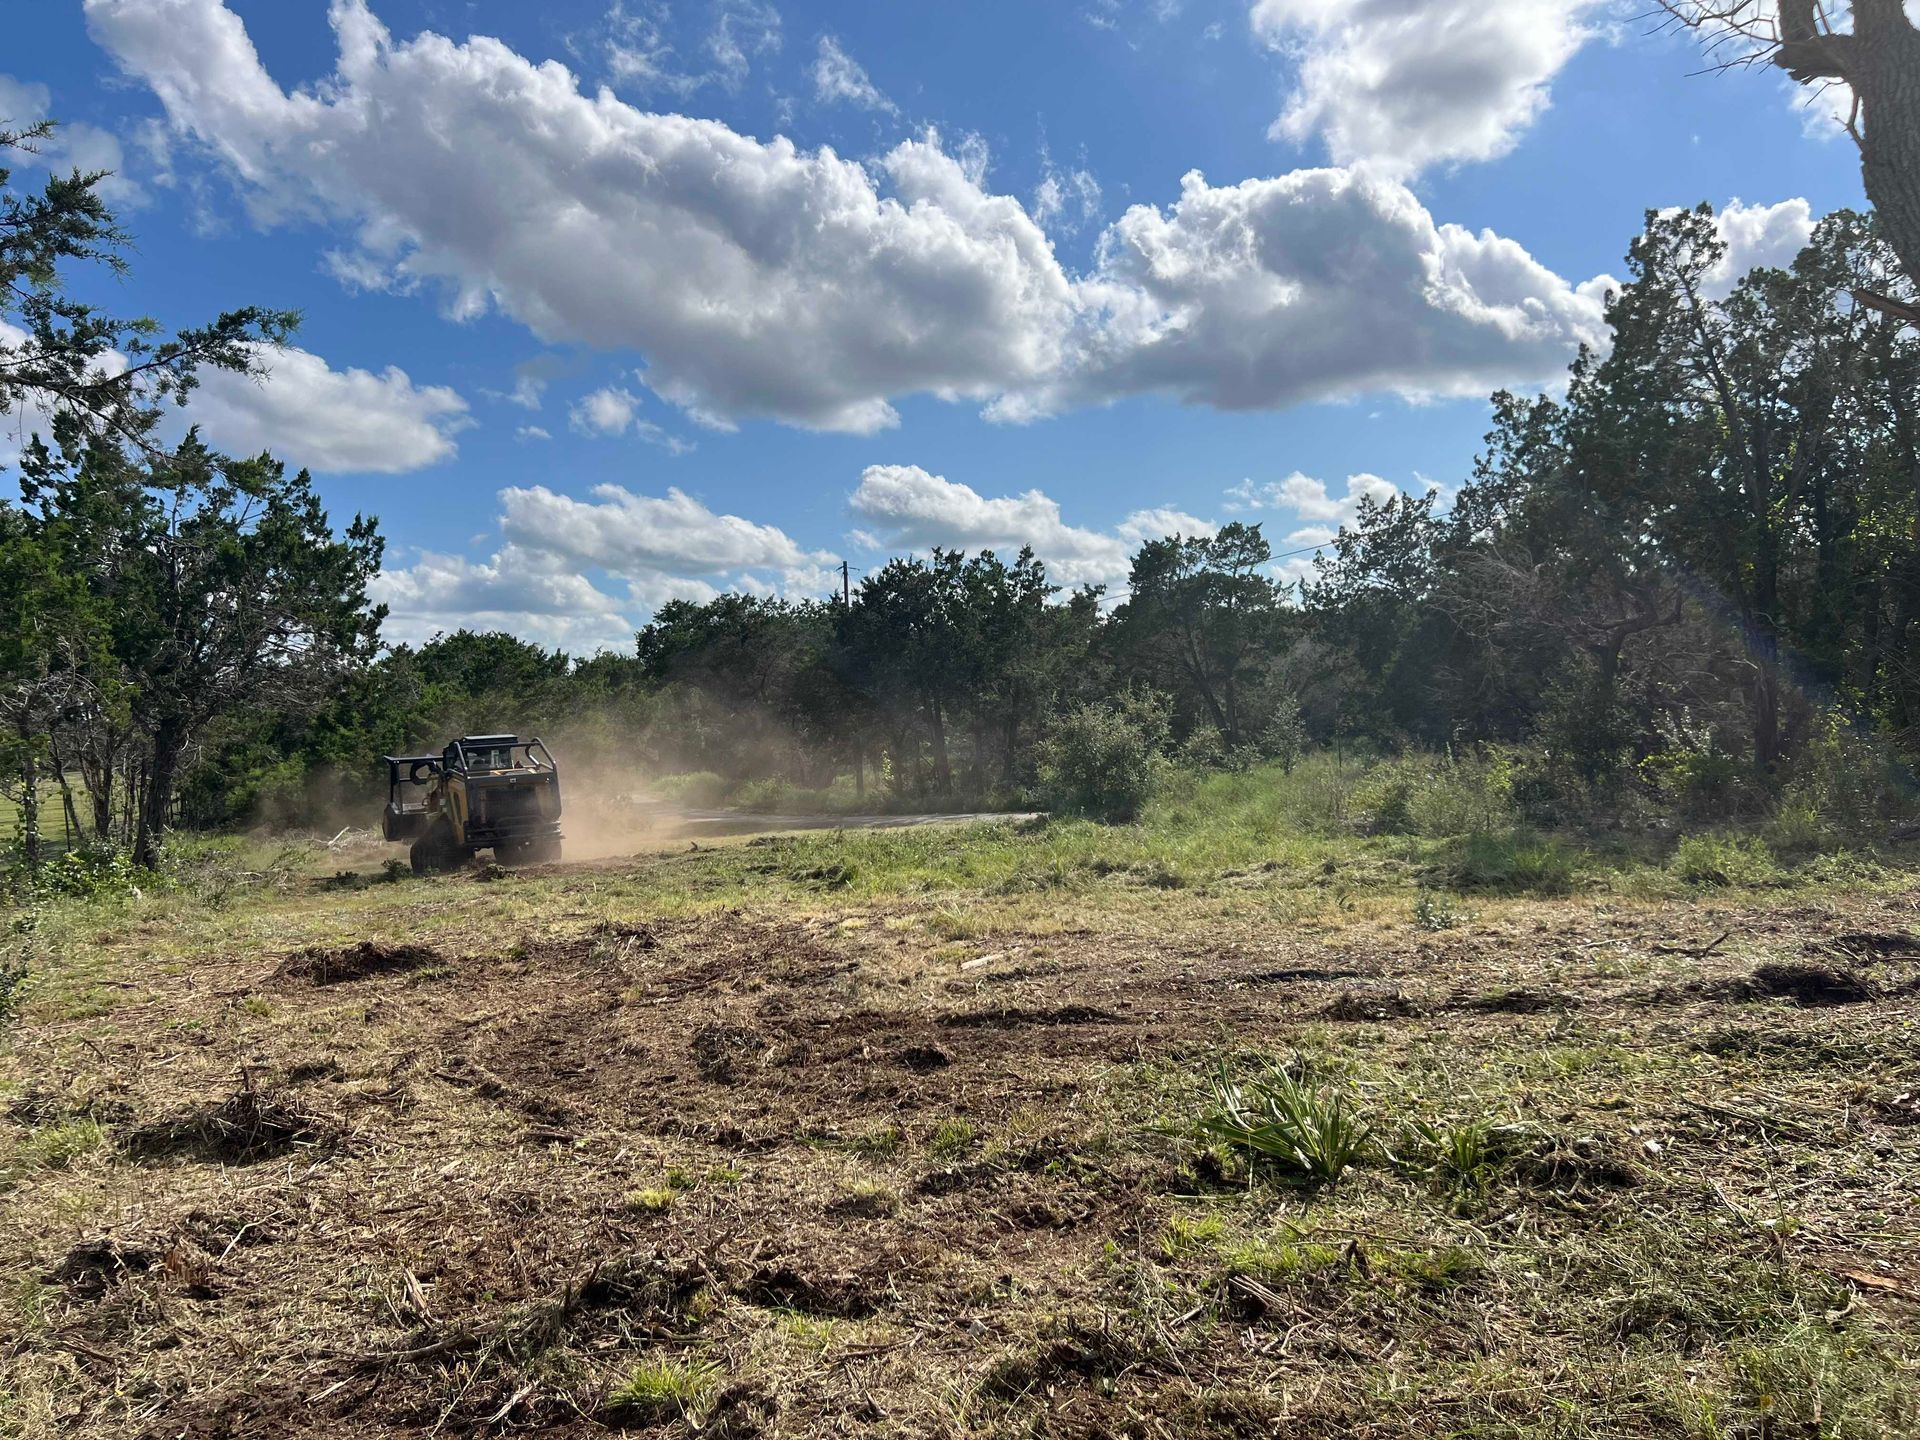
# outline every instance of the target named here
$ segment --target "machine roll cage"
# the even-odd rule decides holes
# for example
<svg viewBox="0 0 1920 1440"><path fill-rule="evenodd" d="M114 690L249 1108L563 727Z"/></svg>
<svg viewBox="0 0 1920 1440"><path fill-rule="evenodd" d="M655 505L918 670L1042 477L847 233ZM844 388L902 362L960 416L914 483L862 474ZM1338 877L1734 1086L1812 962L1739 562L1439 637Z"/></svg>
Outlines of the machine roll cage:
<svg viewBox="0 0 1920 1440"><path fill-rule="evenodd" d="M524 756L525 764L506 767L546 770L557 774L558 767L551 754L537 736L524 740L512 735L477 735L459 738L450 743L441 757L442 768L465 774L473 773L468 763L466 748L504 750Z"/></svg>
<svg viewBox="0 0 1920 1440"><path fill-rule="evenodd" d="M465 747L497 749L503 748L523 754L528 768L544 770L558 775L558 764L538 736L523 741L514 735L485 736L475 735L454 740L439 754L391 756L382 756L389 769L389 809L397 815L425 812L424 792L436 777L448 771L471 774ZM421 797L411 804L403 795L403 788Z"/></svg>

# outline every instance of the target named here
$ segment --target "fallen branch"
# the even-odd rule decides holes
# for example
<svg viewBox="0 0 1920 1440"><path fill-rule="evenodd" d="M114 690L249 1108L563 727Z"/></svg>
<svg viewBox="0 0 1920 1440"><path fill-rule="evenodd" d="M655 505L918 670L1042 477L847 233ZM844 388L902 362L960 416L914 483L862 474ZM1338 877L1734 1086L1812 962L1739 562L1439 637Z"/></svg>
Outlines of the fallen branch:
<svg viewBox="0 0 1920 1440"><path fill-rule="evenodd" d="M1651 947L1654 953L1686 955L1691 958L1699 959L1708 957L1732 936L1733 932L1728 930L1722 932L1716 939L1704 946L1680 946L1664 944L1657 944Z"/></svg>

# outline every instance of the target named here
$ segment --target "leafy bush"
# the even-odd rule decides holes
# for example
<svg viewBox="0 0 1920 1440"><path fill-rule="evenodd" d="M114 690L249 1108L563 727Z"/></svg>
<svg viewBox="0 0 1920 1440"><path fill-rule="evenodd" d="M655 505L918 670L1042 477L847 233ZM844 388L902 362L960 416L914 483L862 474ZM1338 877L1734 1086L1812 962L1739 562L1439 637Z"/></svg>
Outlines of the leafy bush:
<svg viewBox="0 0 1920 1440"><path fill-rule="evenodd" d="M1745 765L1710 732L1694 728L1682 720L1668 737L1669 749L1640 761L1638 772L1662 803L1691 820L1729 819L1749 809L1758 808Z"/></svg>
<svg viewBox="0 0 1920 1440"><path fill-rule="evenodd" d="M1374 834L1417 834L1436 838L1492 832L1513 823L1512 796L1517 763L1509 751L1490 751L1483 754L1411 754L1383 763L1361 783L1355 800L1365 828Z"/></svg>
<svg viewBox="0 0 1920 1440"><path fill-rule="evenodd" d="M28 871L23 857L16 853L9 865L11 888L26 895L45 897L63 896L84 899L128 894L135 888L137 873L128 853L112 845L90 842L44 858L36 871Z"/></svg>
<svg viewBox="0 0 1920 1440"><path fill-rule="evenodd" d="M1359 784L1353 794L1354 811L1361 828L1372 834L1405 834L1413 832L1412 805L1417 779L1415 768L1404 760L1386 764Z"/></svg>
<svg viewBox="0 0 1920 1440"><path fill-rule="evenodd" d="M1811 849L1825 846L1837 838L1875 836L1884 825L1913 814L1920 789L1909 769L1885 742L1857 733L1837 716L1831 716L1795 761L1770 827L1782 849Z"/></svg>
<svg viewBox="0 0 1920 1440"><path fill-rule="evenodd" d="M719 805L727 795L727 783L716 773L708 770L656 777L650 783L649 788L655 797L668 803L694 807L709 807Z"/></svg>
<svg viewBox="0 0 1920 1440"><path fill-rule="evenodd" d="M1670 865L1671 872L1689 884L1719 886L1757 886L1777 883L1781 877L1780 869L1766 843L1756 836L1700 835L1684 837L1679 843Z"/></svg>
<svg viewBox="0 0 1920 1440"><path fill-rule="evenodd" d="M1198 1136L1243 1151L1300 1181L1333 1184L1361 1154L1371 1132L1340 1092L1311 1086L1277 1065L1269 1065L1255 1080L1236 1082L1223 1071L1213 1084L1213 1104L1193 1125Z"/></svg>
<svg viewBox="0 0 1920 1440"><path fill-rule="evenodd" d="M1408 807L1413 829L1419 834L1436 837L1490 833L1512 823L1511 799L1516 766L1511 753L1494 750L1485 754L1447 755L1431 766L1412 790Z"/></svg>
<svg viewBox="0 0 1920 1440"><path fill-rule="evenodd" d="M1116 703L1081 704L1062 714L1042 747L1040 774L1043 793L1052 809L1116 823L1131 821L1164 782L1168 767L1162 752L1168 734L1165 707L1158 697L1135 695Z"/></svg>
<svg viewBox="0 0 1920 1440"><path fill-rule="evenodd" d="M1521 891L1545 894L1563 894L1573 889L1579 878L1574 856L1557 841L1517 830L1501 834L1477 834L1467 837L1455 870L1455 882L1463 888Z"/></svg>
<svg viewBox="0 0 1920 1440"><path fill-rule="evenodd" d="M1276 702L1273 712L1256 740L1256 747L1261 757L1279 762L1284 772L1290 773L1307 748L1308 736L1299 703L1292 696L1283 696Z"/></svg>
<svg viewBox="0 0 1920 1440"><path fill-rule="evenodd" d="M774 813L787 812L808 808L807 802L816 792L803 791L785 779L769 777L746 782L736 789L731 798L734 805L739 809L761 813Z"/></svg>
<svg viewBox="0 0 1920 1440"><path fill-rule="evenodd" d="M1466 912L1453 904L1449 897L1442 893L1433 891L1424 891L1416 902L1413 913L1415 924L1424 931L1439 932L1454 928L1470 917Z"/></svg>
<svg viewBox="0 0 1920 1440"><path fill-rule="evenodd" d="M1212 726L1203 724L1197 727L1180 742L1175 753L1175 760L1182 769L1199 770L1226 768L1227 751L1219 731Z"/></svg>

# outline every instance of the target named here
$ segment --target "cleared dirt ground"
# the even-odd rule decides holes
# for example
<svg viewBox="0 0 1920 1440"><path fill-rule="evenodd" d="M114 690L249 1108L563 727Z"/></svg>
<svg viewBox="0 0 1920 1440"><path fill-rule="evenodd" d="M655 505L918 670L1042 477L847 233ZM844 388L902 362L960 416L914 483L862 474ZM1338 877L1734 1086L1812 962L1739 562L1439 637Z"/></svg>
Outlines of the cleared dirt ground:
<svg viewBox="0 0 1920 1440"><path fill-rule="evenodd" d="M724 1435L1881 1436L1920 1434L1920 891L1647 904L1589 899L1490 902L1441 930L1386 909L1291 926L1197 899L1174 914L1082 900L1071 916L953 924L932 900L701 910L653 905L609 868L393 884L343 913L312 883L266 901L246 924L178 918L100 930L84 987L29 1009L6 1056L9 1189L0 1194L0 1359L10 1433L101 1437L689 1433ZM1347 1095L1375 1137L1337 1186L1306 1190L1191 1137L1214 1076L1267 1056ZM1463 1176L1433 1160L1433 1134L1482 1125L1486 1164ZM485 900L488 913L449 924L446 908Z"/></svg>

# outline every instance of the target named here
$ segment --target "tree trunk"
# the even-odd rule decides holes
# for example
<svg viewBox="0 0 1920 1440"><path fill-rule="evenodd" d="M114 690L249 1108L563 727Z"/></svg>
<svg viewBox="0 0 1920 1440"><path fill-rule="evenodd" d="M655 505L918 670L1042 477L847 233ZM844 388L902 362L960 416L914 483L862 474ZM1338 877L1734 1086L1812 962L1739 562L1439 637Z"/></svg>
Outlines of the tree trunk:
<svg viewBox="0 0 1920 1440"><path fill-rule="evenodd" d="M1854 46L1848 60L1849 80L1860 100L1864 119L1861 153L1864 188L1915 292L1920 292L1920 32L1906 16L1900 0L1854 0Z"/></svg>
<svg viewBox="0 0 1920 1440"><path fill-rule="evenodd" d="M1906 14L1903 0L1852 0L1852 34L1825 34L1817 24L1815 0L1779 0L1780 43L1773 61L1804 85L1819 85L1841 80L1851 88L1860 106L1859 134L1864 188L1910 283L1920 292L1920 32Z"/></svg>
<svg viewBox="0 0 1920 1440"><path fill-rule="evenodd" d="M941 705L937 698L929 698L928 705L934 743L935 779L942 794L950 794L952 790L952 777L944 717Z"/></svg>
<svg viewBox="0 0 1920 1440"><path fill-rule="evenodd" d="M71 850L75 833L81 829L71 783L67 773L67 763L60 748L57 733L50 735L50 759L61 794L66 831L66 848Z"/></svg>
<svg viewBox="0 0 1920 1440"><path fill-rule="evenodd" d="M29 872L38 872L41 856L41 845L38 796L39 774L37 758L30 737L23 737L25 744L20 767L23 790L19 816L22 855Z"/></svg>
<svg viewBox="0 0 1920 1440"><path fill-rule="evenodd" d="M1780 758L1780 705L1777 654L1767 652L1767 637L1756 636L1749 646L1756 672L1749 688L1752 735L1755 765L1763 773L1771 773Z"/></svg>
<svg viewBox="0 0 1920 1440"><path fill-rule="evenodd" d="M138 824L133 851L133 862L143 868L154 868L172 800L176 768L186 736L176 721L168 720L160 723L153 736L153 753L139 807Z"/></svg>
<svg viewBox="0 0 1920 1440"><path fill-rule="evenodd" d="M87 791L94 839L104 844L112 843L113 803L116 776L113 761L113 741L101 736L96 728L81 743L78 755L82 781Z"/></svg>

